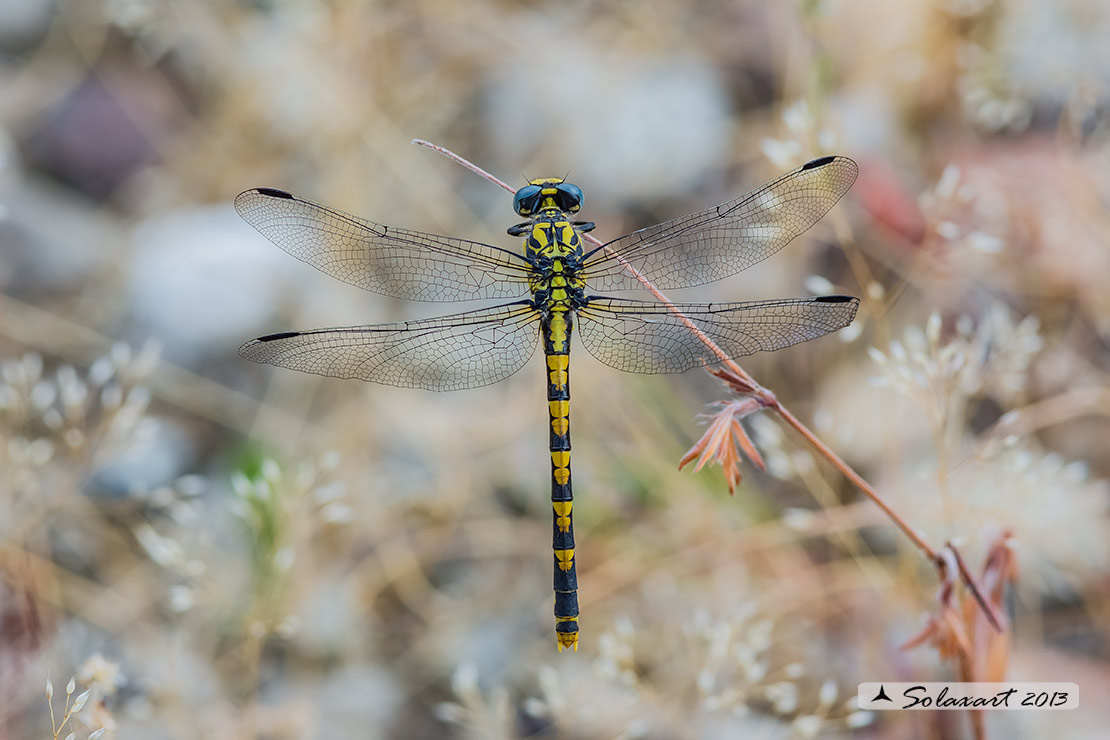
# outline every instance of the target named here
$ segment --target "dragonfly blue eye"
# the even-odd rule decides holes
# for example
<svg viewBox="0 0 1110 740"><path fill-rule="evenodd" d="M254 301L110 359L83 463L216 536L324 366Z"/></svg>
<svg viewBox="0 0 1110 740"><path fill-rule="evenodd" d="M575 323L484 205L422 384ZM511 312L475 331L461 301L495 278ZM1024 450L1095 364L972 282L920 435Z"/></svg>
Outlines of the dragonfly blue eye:
<svg viewBox="0 0 1110 740"><path fill-rule="evenodd" d="M513 207L516 213L523 216L529 215L535 211L539 203L541 186L530 184L517 191L514 197L513 203Z"/></svg>
<svg viewBox="0 0 1110 740"><path fill-rule="evenodd" d="M562 183L557 186L556 203L561 210L573 212L580 210L583 195L582 191L578 186L571 183Z"/></svg>

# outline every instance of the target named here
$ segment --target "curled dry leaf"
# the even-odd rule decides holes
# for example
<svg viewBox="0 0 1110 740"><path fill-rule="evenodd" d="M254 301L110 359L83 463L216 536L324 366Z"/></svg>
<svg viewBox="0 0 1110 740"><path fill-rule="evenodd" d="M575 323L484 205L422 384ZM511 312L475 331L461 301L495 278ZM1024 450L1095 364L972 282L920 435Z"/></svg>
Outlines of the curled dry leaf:
<svg viewBox="0 0 1110 740"><path fill-rule="evenodd" d="M967 668L970 664L971 644L966 631L958 601L955 594L955 585L959 576L959 570L953 552L946 548L938 554L938 559L943 565L942 571L944 575L937 597L938 603L937 610L928 619L923 629L900 647L903 651L925 644L933 645L943 659L955 661L962 675L966 673ZM972 680L964 675L963 680Z"/></svg>
<svg viewBox="0 0 1110 740"><path fill-rule="evenodd" d="M1005 617L1004 603L1006 586L1016 579L1017 568L1011 544L1013 535L1005 531L995 541L987 555L978 587L987 604L981 604L974 598L958 599L954 587L960 576L956 550L947 547L940 553L945 577L938 594L938 610L928 619L924 629L901 646L903 650L926 644L934 646L942 658L956 662L962 680L998 682L1004 680L1008 659L1010 638Z"/></svg>
<svg viewBox="0 0 1110 740"><path fill-rule="evenodd" d="M969 599L964 602L964 620L972 645L972 672L977 681L1000 682L1004 680L1008 661L1010 638L1004 604L1006 587L1017 580L1017 566L1012 544L1013 538L1010 532L1004 532L996 538L988 552L979 582L985 598L993 608L994 615L1000 621L1002 629L997 631L989 622L984 611Z"/></svg>
<svg viewBox="0 0 1110 740"><path fill-rule="evenodd" d="M700 470L707 462L715 462L721 465L732 495L742 476L740 465L742 453L761 469L765 469L764 461L740 422L746 416L758 410L763 406L755 399L749 397L721 404L719 410L711 416L706 431L694 446L684 455L679 464L679 470L697 458L696 470Z"/></svg>

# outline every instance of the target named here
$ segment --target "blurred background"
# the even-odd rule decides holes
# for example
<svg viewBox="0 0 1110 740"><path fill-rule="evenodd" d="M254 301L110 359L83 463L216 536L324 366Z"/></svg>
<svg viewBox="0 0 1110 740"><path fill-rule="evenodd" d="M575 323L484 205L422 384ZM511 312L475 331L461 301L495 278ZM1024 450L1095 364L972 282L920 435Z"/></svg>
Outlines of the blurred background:
<svg viewBox="0 0 1110 740"><path fill-rule="evenodd" d="M0 0L0 738L563 738L1103 738L1110 718L1110 593L1110 5L1098 0L727 0L612 2ZM743 362L936 548L952 539L1008 623L1004 636L989 631L963 588L942 594L936 570L872 504L770 414L746 419L767 471L746 461L734 496L720 467L676 470L727 390L701 370L678 376L622 375L574 348L574 458L582 637L578 652L557 654L552 633L549 477L542 362L486 389L442 394L321 378L250 364L235 354L243 340L273 331L421 318L468 308L387 300L330 279L271 245L238 218L230 202L249 186L278 187L381 222L514 247L510 196L429 150L409 145L416 136L447 146L512 183L570 172L603 239L726 200L814 157L835 152L857 159L862 174L842 205L777 256L730 280L673 294L677 300L737 300L838 292L863 298L856 323L834 336ZM861 712L854 706L860 680L954 680L970 672L979 679L1078 682L1082 707L1067 713Z"/></svg>

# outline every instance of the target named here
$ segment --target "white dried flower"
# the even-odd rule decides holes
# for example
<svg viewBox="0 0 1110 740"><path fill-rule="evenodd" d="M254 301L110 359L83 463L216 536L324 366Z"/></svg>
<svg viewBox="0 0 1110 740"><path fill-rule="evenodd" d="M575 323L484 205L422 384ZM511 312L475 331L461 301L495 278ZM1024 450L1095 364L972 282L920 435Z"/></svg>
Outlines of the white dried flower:
<svg viewBox="0 0 1110 740"><path fill-rule="evenodd" d="M114 410L122 405L124 394L122 386L113 382L104 386L101 392L100 397L102 407L106 410Z"/></svg>
<svg viewBox="0 0 1110 740"><path fill-rule="evenodd" d="M814 121L807 101L803 99L799 99L788 105L783 110L782 115L782 119L787 128L795 135L807 133L814 126Z"/></svg>
<svg viewBox="0 0 1110 740"><path fill-rule="evenodd" d="M325 522L333 524L344 524L353 521L354 511L349 505L335 502L323 507L320 511L321 519Z"/></svg>
<svg viewBox="0 0 1110 740"><path fill-rule="evenodd" d="M507 690L501 687L491 690L488 700L483 696L478 687L477 670L468 664L463 664L456 671L452 679L452 687L460 701L444 703L437 706L436 713L441 720L450 722L464 727L469 735L476 737L510 737L513 718Z"/></svg>
<svg viewBox="0 0 1110 740"><path fill-rule="evenodd" d="M808 740L817 737L821 730L824 724L823 718L813 715L803 715L796 718L792 724L792 728L799 737Z"/></svg>
<svg viewBox="0 0 1110 740"><path fill-rule="evenodd" d="M862 335L863 329L862 323L858 321L854 321L837 332L838 338L844 343L852 343Z"/></svg>
<svg viewBox="0 0 1110 740"><path fill-rule="evenodd" d="M322 455L320 459L320 466L323 470L330 471L335 469L338 465L341 459L341 456L339 452L335 450L329 450Z"/></svg>
<svg viewBox="0 0 1110 740"><path fill-rule="evenodd" d="M799 693L797 685L787 680L766 685L764 692L766 698L770 701L775 712L781 715L788 715L796 711L799 703Z"/></svg>
<svg viewBox="0 0 1110 740"><path fill-rule="evenodd" d="M462 663L456 669L451 680L452 691L460 698L474 698L478 693L478 675L476 667L472 664L468 663Z"/></svg>
<svg viewBox="0 0 1110 740"><path fill-rule="evenodd" d="M463 724L466 717L466 710L459 704L452 702L442 702L435 705L433 710L434 716L438 719L443 722L454 724Z"/></svg>
<svg viewBox="0 0 1110 740"><path fill-rule="evenodd" d="M160 340L155 339L150 339L145 342L129 368L130 372L130 380L134 381L142 379L148 376L152 372L160 357L162 348Z"/></svg>
<svg viewBox="0 0 1110 740"><path fill-rule="evenodd" d="M998 237L984 232L980 230L975 230L966 235L966 243L970 248L985 254L998 254L1003 251L1004 243L1002 239Z"/></svg>
<svg viewBox="0 0 1110 740"><path fill-rule="evenodd" d="M1009 530L1023 548L1022 569L1033 576L1022 579L1022 586L1049 593L1092 578L1104 577L1110 570L1110 482L1089 479L1084 466L1065 462L1060 456L1040 450L1031 441L1017 446L996 446L993 458L977 458L956 467L947 474L947 487L959 495L945 498L935 491L936 473L927 467L890 486L893 504L928 536L940 539L963 536L968 543L961 548L968 563L981 562L986 546L998 531Z"/></svg>
<svg viewBox="0 0 1110 740"><path fill-rule="evenodd" d="M77 673L84 683L97 692L98 696L111 696L123 683L124 679L119 665L107 659L98 652L86 660Z"/></svg>
<svg viewBox="0 0 1110 740"><path fill-rule="evenodd" d="M765 157L776 167L780 169L785 169L795 165L802 156L803 148L799 142L792 140L782 140L771 138L765 138L760 141L760 148Z"/></svg>
<svg viewBox="0 0 1110 740"><path fill-rule="evenodd" d="M634 630L630 621L626 617L616 621L613 629L605 632L599 638L599 654L594 667L600 675L610 679L615 679L627 686L636 685L637 679L633 644Z"/></svg>
<svg viewBox="0 0 1110 740"><path fill-rule="evenodd" d="M959 225L950 221L941 221L936 225L935 229L938 235L947 240L955 240L959 238L961 234L961 229Z"/></svg>
<svg viewBox="0 0 1110 740"><path fill-rule="evenodd" d="M274 567L280 572L286 572L291 569L295 561L296 554L294 549L286 546L277 549L273 557Z"/></svg>
<svg viewBox="0 0 1110 740"><path fill-rule="evenodd" d="M126 398L126 404L133 409L144 410L148 407L151 399L151 394L148 388L142 385L138 385L131 388L128 392Z"/></svg>
<svg viewBox="0 0 1110 740"><path fill-rule="evenodd" d="M934 195L940 199L949 199L955 194L957 185L959 184L961 174L959 166L952 163L949 163L942 172L941 176L934 188Z"/></svg>
<svg viewBox="0 0 1110 740"><path fill-rule="evenodd" d="M172 586L168 589L168 604L170 609L176 613L184 613L193 607L194 601L193 590L187 586L178 585Z"/></svg>
<svg viewBox="0 0 1110 740"><path fill-rule="evenodd" d="M1036 317L1028 317L1015 325L1006 309L996 304L977 325L964 316L955 321L956 334L942 344L940 316L935 314L930 315L924 331L915 325L906 329L902 340L893 340L886 353L871 347L867 352L882 371L880 384L889 386L922 404L934 420L945 425L945 434L961 429L967 402L973 396L987 394L1001 401L1010 401L1023 391L1028 370L1033 358L1043 346Z"/></svg>
<svg viewBox="0 0 1110 740"><path fill-rule="evenodd" d="M819 706L826 709L831 706L836 700L838 693L838 689L835 681L830 679L823 682L819 692Z"/></svg>
<svg viewBox="0 0 1110 740"><path fill-rule="evenodd" d="M65 429L62 438L64 443L72 450L76 450L84 446L86 439L84 432L76 428Z"/></svg>
<svg viewBox="0 0 1110 740"><path fill-rule="evenodd" d="M294 479L293 486L299 490L307 490L311 487L317 476L317 472L316 465L311 461L304 461L299 464L294 475Z"/></svg>
<svg viewBox="0 0 1110 740"><path fill-rule="evenodd" d="M253 488L250 480L245 474L237 470L231 473L230 480L233 491L238 497L245 499L250 497Z"/></svg>
<svg viewBox="0 0 1110 740"><path fill-rule="evenodd" d="M95 360L88 372L87 377L90 384L97 387L101 386L108 382L114 375L114 369L110 360L106 356Z"/></svg>
<svg viewBox="0 0 1110 740"><path fill-rule="evenodd" d="M281 468L275 460L266 457L261 464L261 472L264 478L271 483L276 483L280 481L281 477Z"/></svg>
<svg viewBox="0 0 1110 740"><path fill-rule="evenodd" d="M130 346L123 342L116 342L111 347L109 351L109 358L116 370L121 371L125 370L130 363L132 354Z"/></svg>
<svg viewBox="0 0 1110 740"><path fill-rule="evenodd" d="M137 540L147 553L153 562L164 567L173 567L178 566L185 562L184 553L179 543L167 537L162 536L148 524L144 523L135 527L134 532Z"/></svg>
<svg viewBox="0 0 1110 740"><path fill-rule="evenodd" d="M179 477L175 480L174 485L175 490L182 496L192 498L201 495L208 488L208 480L202 475L194 474L190 474Z"/></svg>
<svg viewBox="0 0 1110 740"><path fill-rule="evenodd" d="M325 505L336 501L344 496L346 491L346 484L340 481L336 481L317 487L312 493L313 498L318 504Z"/></svg>
<svg viewBox="0 0 1110 740"><path fill-rule="evenodd" d="M873 722L873 715L870 711L857 710L849 713L845 719L846 726L853 729L864 727Z"/></svg>
<svg viewBox="0 0 1110 740"><path fill-rule="evenodd" d="M26 461L32 467L41 467L47 464L53 457L55 450L54 443L48 439L44 438L40 438L33 441L27 446L26 453Z"/></svg>
<svg viewBox="0 0 1110 740"><path fill-rule="evenodd" d="M56 384L49 380L40 380L32 386L30 399L32 407L37 411L42 412L53 405L57 397L58 393Z"/></svg>

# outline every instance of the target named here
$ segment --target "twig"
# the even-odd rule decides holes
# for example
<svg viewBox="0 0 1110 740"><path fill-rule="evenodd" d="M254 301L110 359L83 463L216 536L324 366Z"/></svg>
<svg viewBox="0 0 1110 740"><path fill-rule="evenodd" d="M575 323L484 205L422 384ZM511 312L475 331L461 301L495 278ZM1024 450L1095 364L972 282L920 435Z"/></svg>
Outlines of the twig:
<svg viewBox="0 0 1110 740"><path fill-rule="evenodd" d="M497 185L509 192L515 194L515 189L495 176L451 151L443 147L421 139L413 139L412 143L419 146L429 148L454 161L460 165L490 182Z"/></svg>
<svg viewBox="0 0 1110 740"><path fill-rule="evenodd" d="M951 552L958 567L961 578L970 591L994 629L1001 633L1003 629L999 618L990 602L984 597L976 579L970 571L960 553L951 541L945 543L945 548Z"/></svg>
<svg viewBox="0 0 1110 740"><path fill-rule="evenodd" d="M890 519L939 571L943 571L944 564L936 549L880 496L876 490L869 484L812 431L783 406L774 393L760 384L680 311L674 304L631 264L590 234L584 234L583 238L607 251L673 314L731 371L743 382L742 391L758 400L761 406L772 410L787 424L793 428L822 456L844 475ZM499 186L511 193L516 193L514 188L464 158L445 148L420 139L413 139L414 144L429 148L447 157L490 182ZM986 614L993 627L1001 632L998 620L980 592L974 578L956 555L960 577Z"/></svg>

